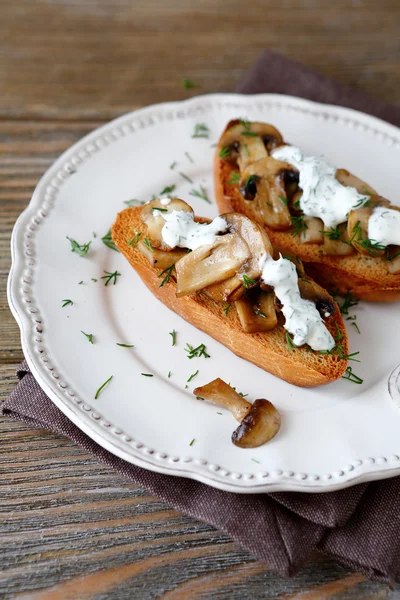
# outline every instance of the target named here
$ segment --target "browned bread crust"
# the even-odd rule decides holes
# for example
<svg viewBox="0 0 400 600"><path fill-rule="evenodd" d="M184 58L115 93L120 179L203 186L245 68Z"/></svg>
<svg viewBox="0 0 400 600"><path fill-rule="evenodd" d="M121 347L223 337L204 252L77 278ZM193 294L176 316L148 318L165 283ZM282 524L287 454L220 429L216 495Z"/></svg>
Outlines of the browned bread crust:
<svg viewBox="0 0 400 600"><path fill-rule="evenodd" d="M346 370L347 361L338 357L336 353L332 355L309 351L305 348L297 348L290 352L285 340L285 331L282 325L267 333L244 333L233 307L225 317L222 305L202 293L196 295L177 298L175 292L176 286L173 280L161 287L158 272L137 249L126 243L138 232L144 232L145 228L140 219L140 207L126 209L119 213L112 228L112 237L117 247L137 272L145 284L156 297L177 314L227 347L237 355L290 383L304 387L311 387L329 383L341 377ZM341 341L344 353L348 354L348 346L346 330L337 304L335 314L325 321L334 338L338 335L336 324L343 337Z"/></svg>
<svg viewBox="0 0 400 600"><path fill-rule="evenodd" d="M302 244L298 237L293 237L290 231L275 231L264 225L258 213L253 207L252 202L246 202L240 192L238 184L227 184L231 177L232 167L228 162L220 158L218 154L219 148L217 147L214 159L214 179L216 199L220 213L229 212L240 212L263 225L275 249L283 252L288 251L298 256L303 262L307 273L326 289L337 289L343 296L348 290L357 298L370 301L391 302L400 300L400 274L388 274L383 259L357 254L342 257L322 255L318 244Z"/></svg>

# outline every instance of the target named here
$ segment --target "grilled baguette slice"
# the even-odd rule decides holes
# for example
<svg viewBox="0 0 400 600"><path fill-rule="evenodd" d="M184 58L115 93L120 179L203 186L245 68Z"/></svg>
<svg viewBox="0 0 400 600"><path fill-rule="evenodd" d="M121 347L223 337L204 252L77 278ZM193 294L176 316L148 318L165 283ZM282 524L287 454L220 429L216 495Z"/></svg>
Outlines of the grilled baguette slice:
<svg viewBox="0 0 400 600"><path fill-rule="evenodd" d="M389 274L383 259L356 253L349 256L331 256L322 254L320 244L303 244L297 235L293 237L291 230L279 231L273 230L264 224L253 202L246 202L240 191L238 183L228 183L232 178L232 165L218 156L222 144L217 144L214 160L214 182L216 199L220 213L231 212L239 212L258 222L263 225L276 251L297 255L303 262L307 273L318 283L327 289L334 289L343 295L349 291L359 299L370 301L387 302L400 301L400 274ZM230 121L221 136L234 125L238 121Z"/></svg>
<svg viewBox="0 0 400 600"><path fill-rule="evenodd" d="M235 310L231 308L226 316L223 310L225 305L213 300L203 293L176 298L176 284L172 279L160 288L159 270L150 265L146 258L133 245L128 245L128 241L140 231L145 236L145 227L140 218L140 207L126 209L118 214L112 229L112 237L117 247L136 271L149 290L169 308L186 320L224 345L237 355L253 363L259 367L292 384L304 387L312 387L329 383L341 377L346 370L347 361L334 354L322 354L302 348L288 349L285 336L286 330L280 325L267 333L244 333ZM335 338L342 336L340 343L346 356L348 352L347 333L338 307L335 303L335 313L324 322Z"/></svg>

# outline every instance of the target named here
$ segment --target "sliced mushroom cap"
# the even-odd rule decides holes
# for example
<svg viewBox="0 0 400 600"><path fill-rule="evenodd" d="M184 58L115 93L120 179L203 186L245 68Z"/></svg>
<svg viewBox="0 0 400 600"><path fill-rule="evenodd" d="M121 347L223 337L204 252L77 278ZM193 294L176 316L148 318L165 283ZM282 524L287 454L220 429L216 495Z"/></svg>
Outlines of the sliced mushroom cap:
<svg viewBox="0 0 400 600"><path fill-rule="evenodd" d="M241 191L245 200L256 201L257 208L265 224L275 230L285 230L291 227L292 222L288 206L288 201L285 186L285 179L288 173L298 176L297 171L288 163L276 160L271 157L267 157L249 165L245 168L241 174L241 181L240 185Z"/></svg>
<svg viewBox="0 0 400 600"><path fill-rule="evenodd" d="M164 251L172 250L162 239L162 232L165 222L162 215L166 213L170 213L174 211L181 211L188 212L193 214L193 209L184 201L178 198L153 200L145 204L141 210L141 220L147 227L147 237L149 237L153 248L158 248Z"/></svg>
<svg viewBox="0 0 400 600"><path fill-rule="evenodd" d="M246 261L252 256L249 248L245 241L238 235L233 233L229 233L225 235L218 236L213 244L201 246L182 258L176 263L177 285L176 295L179 297L200 291L208 286L225 280L233 276Z"/></svg>
<svg viewBox="0 0 400 600"><path fill-rule="evenodd" d="M347 225L345 222L332 229L325 229L324 242L324 251L326 255L331 255L346 256L354 253L354 249L350 241Z"/></svg>
<svg viewBox="0 0 400 600"><path fill-rule="evenodd" d="M303 218L304 226L301 231L300 236L300 241L305 244L311 243L315 243L320 244L324 243L324 237L323 230L324 226L323 222L320 218L304 216Z"/></svg>
<svg viewBox="0 0 400 600"><path fill-rule="evenodd" d="M336 174L336 178L342 185L347 186L354 187L360 194L373 195L378 195L375 189L370 186L364 181L352 174L346 169L337 169Z"/></svg>
<svg viewBox="0 0 400 600"><path fill-rule="evenodd" d="M362 206L362 207L350 211L347 225L350 242L356 249L359 253L374 257L383 256L385 250L382 246L374 244L374 242L368 239L368 222L373 210L371 207Z"/></svg>
<svg viewBox="0 0 400 600"><path fill-rule="evenodd" d="M335 304L329 293L322 287L312 280L302 276L298 281L299 290L302 298L314 302L322 318L325 319L335 313Z"/></svg>
<svg viewBox="0 0 400 600"><path fill-rule="evenodd" d="M203 386L195 388L193 392L194 395L203 398L228 409L239 422L245 417L252 408L252 404L247 401L234 390L231 386L226 384L222 379L218 378Z"/></svg>
<svg viewBox="0 0 400 600"><path fill-rule="evenodd" d="M237 446L243 448L255 448L267 442L277 434L280 428L281 422L280 414L270 401L263 399L257 399L252 405L250 410L241 423L232 435L232 442Z"/></svg>
<svg viewBox="0 0 400 600"><path fill-rule="evenodd" d="M240 236L247 244L251 252L251 257L240 270L240 274L245 274L252 279L258 279L261 275L262 267L266 257L273 254L273 248L268 236L264 229L247 217L239 213L229 213L222 216L228 224L229 231L233 232Z"/></svg>
<svg viewBox="0 0 400 600"><path fill-rule="evenodd" d="M275 296L274 292L267 293L258 291L256 294L247 294L235 303L236 310L243 329L247 333L251 333L269 331L275 328L278 322L275 306Z"/></svg>
<svg viewBox="0 0 400 600"><path fill-rule="evenodd" d="M250 163L265 157L274 149L282 144L283 140L279 131L271 125L258 122L249 122L238 120L232 120L228 125L219 142L217 150L219 153L223 149L224 158L235 162L238 161L241 169Z"/></svg>
<svg viewBox="0 0 400 600"><path fill-rule="evenodd" d="M207 295L213 299L218 302L222 302L222 301L230 303L242 297L244 293L243 282L236 274L235 276L218 283L209 286L204 290Z"/></svg>
<svg viewBox="0 0 400 600"><path fill-rule="evenodd" d="M187 254L187 250L178 248L168 251L168 252L153 248L153 251L140 240L137 245L137 248L145 257L151 265L162 270L167 268L174 264L180 259Z"/></svg>

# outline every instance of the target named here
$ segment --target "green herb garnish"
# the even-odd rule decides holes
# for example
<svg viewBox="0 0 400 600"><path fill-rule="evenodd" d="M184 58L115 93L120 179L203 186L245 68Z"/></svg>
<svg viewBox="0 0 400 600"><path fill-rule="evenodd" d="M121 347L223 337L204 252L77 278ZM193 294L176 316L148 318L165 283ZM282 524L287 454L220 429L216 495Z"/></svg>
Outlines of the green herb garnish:
<svg viewBox="0 0 400 600"><path fill-rule="evenodd" d="M197 348L193 348L190 344L186 344L187 348L185 348L185 351L188 352L188 358L191 359L195 357L200 357L209 358L210 356L206 351L206 346L203 344L199 345Z"/></svg>
<svg viewBox="0 0 400 600"><path fill-rule="evenodd" d="M174 185L164 187L164 188L160 193L159 195L161 196L170 194L176 189L176 185L172 184Z"/></svg>
<svg viewBox="0 0 400 600"><path fill-rule="evenodd" d="M223 311L225 314L225 316L227 316L230 308L231 308L231 304L228 304L223 310Z"/></svg>
<svg viewBox="0 0 400 600"><path fill-rule="evenodd" d="M174 329L173 331L168 334L171 335L172 339L172 346L175 346L176 342L176 333L177 333Z"/></svg>
<svg viewBox="0 0 400 600"><path fill-rule="evenodd" d="M191 179L185 174L181 172L179 172L179 175L190 183L193 184L193 180Z"/></svg>
<svg viewBox="0 0 400 600"><path fill-rule="evenodd" d="M80 285L84 283L83 280L79 282L78 285Z"/></svg>
<svg viewBox="0 0 400 600"><path fill-rule="evenodd" d="M185 155L192 164L194 164L194 162L190 154L188 153L190 152L185 151L184 155L185 153Z"/></svg>
<svg viewBox="0 0 400 600"><path fill-rule="evenodd" d="M278 197L282 202L285 206L288 206L288 202L287 198L280 195L278 195Z"/></svg>
<svg viewBox="0 0 400 600"><path fill-rule="evenodd" d="M339 305L339 308L342 315L347 315L348 313L349 308L350 308L357 305L358 304L358 300L354 299L350 291L346 292L346 293L344 297L344 301L342 305Z"/></svg>
<svg viewBox="0 0 400 600"><path fill-rule="evenodd" d="M253 458L251 460L256 463L259 464L261 464L260 461L257 460Z"/></svg>
<svg viewBox="0 0 400 600"><path fill-rule="evenodd" d="M170 370L168 373L168 378L170 378L172 373L171 372Z"/></svg>
<svg viewBox="0 0 400 600"><path fill-rule="evenodd" d="M257 137L258 135L257 133L249 131L242 131L241 134L242 136L253 137Z"/></svg>
<svg viewBox="0 0 400 600"><path fill-rule="evenodd" d="M178 163L175 161L168 167L172 170L176 167Z"/></svg>
<svg viewBox="0 0 400 600"><path fill-rule="evenodd" d="M115 243L112 238L111 231L111 227L106 234L101 238L102 242L109 248L115 251L119 252L118 248L116 247Z"/></svg>
<svg viewBox="0 0 400 600"><path fill-rule="evenodd" d="M187 381L188 383L198 375L199 371L198 369L197 371L190 376Z"/></svg>
<svg viewBox="0 0 400 600"><path fill-rule="evenodd" d="M141 373L142 376L148 377L152 377L155 375L146 373Z"/></svg>
<svg viewBox="0 0 400 600"><path fill-rule="evenodd" d="M193 189L188 193L192 196L200 198L211 204L211 202L204 187L201 184L200 186L200 191L198 191L194 189Z"/></svg>
<svg viewBox="0 0 400 600"><path fill-rule="evenodd" d="M209 129L207 125L203 123L199 123L201 124L196 124L194 128L194 132L191 137L194 138L204 138L208 139L209 137Z"/></svg>
<svg viewBox="0 0 400 600"><path fill-rule="evenodd" d="M91 344L95 343L93 341L93 334L88 334L81 330L81 333L83 333Z"/></svg>
<svg viewBox="0 0 400 600"><path fill-rule="evenodd" d="M195 438L193 438L190 443L189 446L192 446L194 444L195 440Z"/></svg>
<svg viewBox="0 0 400 600"><path fill-rule="evenodd" d="M86 255L88 251L91 244L91 241L85 244L80 245L76 240L72 239L71 238L67 236L67 238L70 242L71 246L71 251L78 254L78 255L82 257Z"/></svg>
<svg viewBox="0 0 400 600"><path fill-rule="evenodd" d="M230 158L231 150L228 146L223 146L219 152L219 157L223 159L227 159L229 156Z"/></svg>
<svg viewBox="0 0 400 600"><path fill-rule="evenodd" d="M256 284L257 282L246 275L243 275L242 279L243 285L247 290L250 286L251 286Z"/></svg>
<svg viewBox="0 0 400 600"><path fill-rule="evenodd" d="M342 234L338 224L335 228L331 228L327 230L321 230L320 232L326 237L331 240L340 240L341 238L341 234Z"/></svg>
<svg viewBox="0 0 400 600"><path fill-rule="evenodd" d="M128 348L134 348L134 345L121 343L116 343L116 345L121 347Z"/></svg>
<svg viewBox="0 0 400 600"><path fill-rule="evenodd" d="M114 286L115 285L117 280L117 277L121 275L118 271L114 271L113 273L105 271L106 275L101 277L101 279L105 279L105 286L107 286L112 282Z"/></svg>
<svg viewBox="0 0 400 600"><path fill-rule="evenodd" d="M248 158L249 156L249 152L247 144L243 144L244 155L245 154Z"/></svg>
<svg viewBox="0 0 400 600"><path fill-rule="evenodd" d="M135 248L138 243L139 239L141 235L141 232L137 232L128 242L127 240L127 244L133 248Z"/></svg>
<svg viewBox="0 0 400 600"><path fill-rule="evenodd" d="M265 314L260 310L258 309L254 309L253 311L256 315L261 317L263 318L267 318Z"/></svg>
<svg viewBox="0 0 400 600"><path fill-rule="evenodd" d="M67 307L65 306L71 305L71 306L73 305L73 301L69 299L66 299L62 300L62 307Z"/></svg>
<svg viewBox="0 0 400 600"><path fill-rule="evenodd" d="M131 199L123 202L123 203L129 207L144 205L145 203L145 201L140 201L136 199Z"/></svg>
<svg viewBox="0 0 400 600"><path fill-rule="evenodd" d="M175 264L173 264L169 267L168 267L161 272L158 276L158 277L162 277L165 273L165 276L162 281L159 287L163 287L164 285L170 281L170 278L174 268L175 268Z"/></svg>
<svg viewBox="0 0 400 600"><path fill-rule="evenodd" d="M143 244L152 252L154 253L154 248L153 248L151 243L149 239L148 238L144 238L143 240Z"/></svg>
<svg viewBox="0 0 400 600"><path fill-rule="evenodd" d="M155 209L155 211L164 212L168 212L168 209L164 208L154 207L153 208L152 210L154 211Z"/></svg>
<svg viewBox="0 0 400 600"><path fill-rule="evenodd" d="M96 393L94 398L97 399L99 395L102 391L109 383L112 380L113 376L112 374L101 386L100 386Z"/></svg>
<svg viewBox="0 0 400 600"><path fill-rule="evenodd" d="M299 215L301 216L291 216L292 225L293 229L292 233L292 237L299 236L303 233L304 233L307 228L308 230L308 226L304 220L304 215Z"/></svg>
<svg viewBox="0 0 400 600"><path fill-rule="evenodd" d="M291 337L290 336L289 332L286 332L285 337L286 337L286 341L288 348L290 351L294 351L295 347L296 349L297 347L294 343Z"/></svg>
<svg viewBox="0 0 400 600"><path fill-rule="evenodd" d="M345 375L342 376L342 378L350 381L357 384L362 384L363 382L363 380L354 373L353 372L351 367L350 366L346 368Z"/></svg>
<svg viewBox="0 0 400 600"><path fill-rule="evenodd" d="M196 84L190 79L184 78L182 79L181 80L181 84L183 88L187 89L191 89L197 87Z"/></svg>
<svg viewBox="0 0 400 600"><path fill-rule="evenodd" d="M228 181L227 183L230 184L238 184L240 181L240 176L239 172L235 171L232 171L231 173L231 177Z"/></svg>
<svg viewBox="0 0 400 600"><path fill-rule="evenodd" d="M361 333L359 328L357 324L358 323L355 323L354 321L350 324L353 325L358 333L359 334Z"/></svg>
<svg viewBox="0 0 400 600"><path fill-rule="evenodd" d="M400 256L400 251L390 256L388 247L386 247L385 254L385 256L388 261L392 261L399 256Z"/></svg>
<svg viewBox="0 0 400 600"><path fill-rule="evenodd" d="M335 342L338 342L342 340L344 336L343 335L341 332L337 323L335 319L335 322L334 322L337 333L337 337L335 338Z"/></svg>

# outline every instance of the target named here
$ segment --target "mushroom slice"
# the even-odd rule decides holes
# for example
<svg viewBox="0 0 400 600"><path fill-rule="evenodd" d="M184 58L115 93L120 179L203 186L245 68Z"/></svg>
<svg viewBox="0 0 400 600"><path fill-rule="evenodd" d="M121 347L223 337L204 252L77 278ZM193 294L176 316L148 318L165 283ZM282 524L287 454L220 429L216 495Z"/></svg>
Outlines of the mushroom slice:
<svg viewBox="0 0 400 600"><path fill-rule="evenodd" d="M262 227L247 217L239 213L229 213L222 216L228 224L228 230L240 236L247 244L251 252L251 258L243 266L239 272L239 276L245 275L252 279L257 279L261 276L263 264L267 255L273 255L273 248L268 236Z"/></svg>
<svg viewBox="0 0 400 600"><path fill-rule="evenodd" d="M337 169L336 174L336 178L342 185L347 186L354 187L360 194L371 195L378 195L375 189L370 186L364 181L352 174L348 170L342 169Z"/></svg>
<svg viewBox="0 0 400 600"><path fill-rule="evenodd" d="M300 242L306 244L311 243L315 243L320 244L324 243L324 237L323 230L324 226L323 222L320 218L304 216L303 218L304 226L301 230L300 236Z"/></svg>
<svg viewBox="0 0 400 600"><path fill-rule="evenodd" d="M207 295L213 299L218 302L232 302L238 299L243 296L245 289L243 286L243 281L236 275L219 283L217 283L207 287L204 291Z"/></svg>
<svg viewBox="0 0 400 600"><path fill-rule="evenodd" d="M193 392L194 395L203 398L230 410L236 420L240 422L248 414L252 407L252 404L247 401L234 390L231 386L226 384L222 379L218 378L203 386L195 388Z"/></svg>
<svg viewBox="0 0 400 600"><path fill-rule="evenodd" d="M250 258L251 254L248 246L244 240L238 235L229 233L217 237L215 242L211 245L205 245L200 247L183 257L176 263L177 283L177 297L184 296L201 290L212 284L220 282L232 277L245 262Z"/></svg>
<svg viewBox="0 0 400 600"><path fill-rule="evenodd" d="M375 257L384 255L385 248L381 245L376 243L368 238L368 222L373 210L371 207L362 206L362 207L350 211L347 226L351 244L355 247L358 252L366 255Z"/></svg>
<svg viewBox="0 0 400 600"><path fill-rule="evenodd" d="M268 331L274 329L278 322L274 301L275 297L274 291L267 293L258 291L258 294L247 294L241 299L236 301L235 305L243 330L247 333L251 333Z"/></svg>
<svg viewBox="0 0 400 600"><path fill-rule="evenodd" d="M306 277L301 277L298 281L298 285L301 297L304 299L314 302L318 311L323 319L329 318L333 314L335 313L335 304L329 293L322 287L312 280L311 280Z"/></svg>
<svg viewBox="0 0 400 600"><path fill-rule="evenodd" d="M271 157L267 157L249 165L244 169L241 175L240 190L245 200L255 200L257 208L264 223L275 230L285 230L291 227L292 222L290 213L288 207L288 201L285 188L285 173L289 172L298 173L289 163L275 160Z"/></svg>
<svg viewBox="0 0 400 600"><path fill-rule="evenodd" d="M387 247L386 252L387 263L387 267L388 273L392 274L396 274L400 273L400 246L392 246Z"/></svg>
<svg viewBox="0 0 400 600"><path fill-rule="evenodd" d="M265 399L257 399L251 406L250 410L236 430L232 433L232 442L237 446L241 448L254 448L262 445L272 439L278 432L280 428L281 422L280 414L272 403Z"/></svg>
<svg viewBox="0 0 400 600"><path fill-rule="evenodd" d="M239 163L241 169L250 163L265 157L275 148L283 144L283 140L279 131L271 125L263 123L257 122L252 123L238 119L230 121L218 144L218 150L222 158Z"/></svg>
<svg viewBox="0 0 400 600"><path fill-rule="evenodd" d="M168 252L153 248L153 251L140 240L137 245L137 249L145 256L150 264L155 267L163 270L169 267L174 264L180 259L187 254L186 250L178 248L168 251Z"/></svg>
<svg viewBox="0 0 400 600"><path fill-rule="evenodd" d="M147 226L147 230L146 234L150 239L153 248L158 248L164 251L168 251L172 249L162 240L162 232L165 222L163 218L163 213L170 213L174 211L181 211L188 212L193 214L193 209L184 201L178 198L166 199L153 200L145 204L141 210L141 220Z"/></svg>
<svg viewBox="0 0 400 600"><path fill-rule="evenodd" d="M324 251L326 255L337 255L344 256L354 254L354 249L351 243L346 223L341 223L336 228L324 229Z"/></svg>

